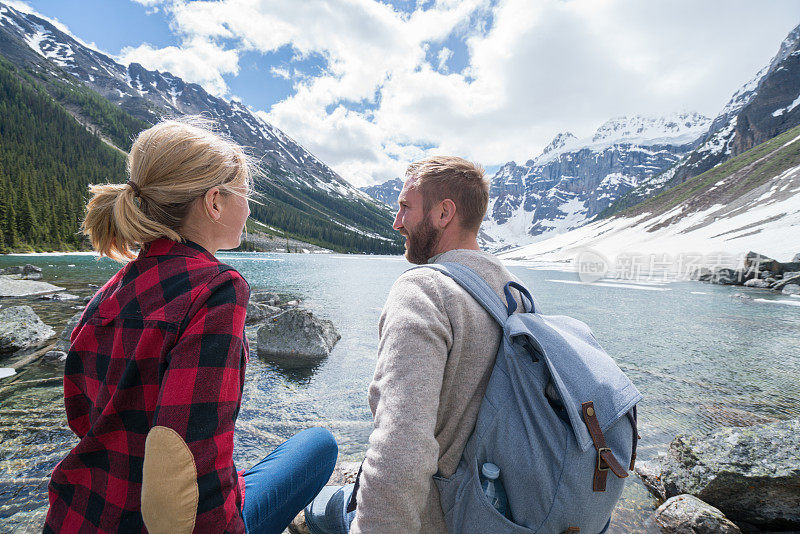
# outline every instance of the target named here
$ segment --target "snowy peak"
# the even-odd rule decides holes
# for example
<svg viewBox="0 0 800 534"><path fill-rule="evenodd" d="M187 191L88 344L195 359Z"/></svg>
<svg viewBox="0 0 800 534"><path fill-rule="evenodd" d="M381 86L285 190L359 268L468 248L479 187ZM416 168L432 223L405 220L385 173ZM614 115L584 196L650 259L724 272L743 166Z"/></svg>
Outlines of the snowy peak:
<svg viewBox="0 0 800 534"><path fill-rule="evenodd" d="M659 141L666 139L686 138L690 141L695 139L704 133L708 127L710 119L695 112L674 114L664 117L647 117L639 116L614 118L601 125L592 138L593 143L611 144L630 141L641 143Z"/></svg>
<svg viewBox="0 0 800 534"><path fill-rule="evenodd" d="M597 152L622 144L646 147L671 145L676 146L695 144L705 135L711 122L709 118L695 112L674 113L663 117L647 117L643 116L619 117L612 119L600 126L592 137L579 139L570 133L560 133L556 137L535 160L525 164L540 166L549 164L563 155L587 149Z"/></svg>
<svg viewBox="0 0 800 534"><path fill-rule="evenodd" d="M542 156L548 154L552 152L558 151L563 148L568 144L578 139L570 132L561 132L546 146L542 152Z"/></svg>

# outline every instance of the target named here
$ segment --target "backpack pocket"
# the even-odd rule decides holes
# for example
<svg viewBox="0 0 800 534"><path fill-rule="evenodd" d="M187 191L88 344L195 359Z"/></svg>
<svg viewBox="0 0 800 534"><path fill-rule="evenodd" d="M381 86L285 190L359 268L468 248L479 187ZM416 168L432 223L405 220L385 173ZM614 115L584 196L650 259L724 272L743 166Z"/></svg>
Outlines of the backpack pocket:
<svg viewBox="0 0 800 534"><path fill-rule="evenodd" d="M519 534L534 534L533 530L516 524L498 512L490 503L482 489L478 469L477 458L467 462L463 458L453 476L449 478L434 476L435 483L440 493L440 501L443 505L445 520L450 534L500 533Z"/></svg>

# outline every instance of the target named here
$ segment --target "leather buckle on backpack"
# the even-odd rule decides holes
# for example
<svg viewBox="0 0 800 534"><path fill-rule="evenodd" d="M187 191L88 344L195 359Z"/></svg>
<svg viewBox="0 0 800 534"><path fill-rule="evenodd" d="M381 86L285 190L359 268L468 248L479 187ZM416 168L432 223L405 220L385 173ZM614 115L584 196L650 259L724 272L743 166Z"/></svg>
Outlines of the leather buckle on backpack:
<svg viewBox="0 0 800 534"><path fill-rule="evenodd" d="M599 448L597 452L598 452L597 459L597 471L609 471L610 468L603 458L601 454L605 451L611 452L611 448Z"/></svg>

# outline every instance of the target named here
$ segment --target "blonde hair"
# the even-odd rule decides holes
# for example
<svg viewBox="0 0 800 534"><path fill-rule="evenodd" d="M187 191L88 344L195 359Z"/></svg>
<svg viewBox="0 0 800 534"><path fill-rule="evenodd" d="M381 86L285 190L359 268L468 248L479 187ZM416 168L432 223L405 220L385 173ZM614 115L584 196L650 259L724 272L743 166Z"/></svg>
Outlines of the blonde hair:
<svg viewBox="0 0 800 534"><path fill-rule="evenodd" d="M133 143L127 162L130 181L125 184L111 184L93 185L88 188L93 195L88 204L82 230L90 239L95 250L102 255L121 261L135 257L133 249L162 237L182 241L181 226L193 202L213 187L219 187L224 194L242 194L241 188L249 188L252 174L250 161L239 145L212 131L210 121L195 117L176 120L165 120L140 133Z"/></svg>
<svg viewBox="0 0 800 534"><path fill-rule="evenodd" d="M484 178L484 169L479 165L456 156L436 156L411 164L407 169L406 178L414 181L414 185L423 197L423 210L428 213L435 203L448 199L454 202L462 228L477 232L488 208L489 192L489 183Z"/></svg>

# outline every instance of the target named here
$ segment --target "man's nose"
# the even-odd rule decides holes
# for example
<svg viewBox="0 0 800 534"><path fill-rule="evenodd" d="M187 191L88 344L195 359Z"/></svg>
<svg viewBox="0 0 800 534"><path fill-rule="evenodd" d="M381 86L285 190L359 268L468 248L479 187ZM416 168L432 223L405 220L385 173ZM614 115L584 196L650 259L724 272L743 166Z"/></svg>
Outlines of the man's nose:
<svg viewBox="0 0 800 534"><path fill-rule="evenodd" d="M398 231L403 227L401 221L401 214L399 210L398 211L394 219L393 228L397 231Z"/></svg>

